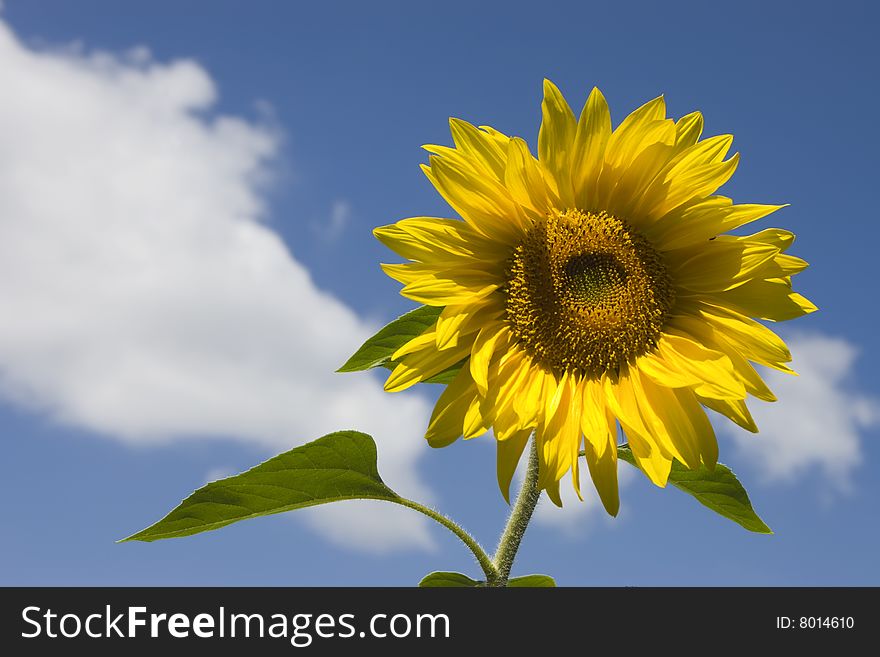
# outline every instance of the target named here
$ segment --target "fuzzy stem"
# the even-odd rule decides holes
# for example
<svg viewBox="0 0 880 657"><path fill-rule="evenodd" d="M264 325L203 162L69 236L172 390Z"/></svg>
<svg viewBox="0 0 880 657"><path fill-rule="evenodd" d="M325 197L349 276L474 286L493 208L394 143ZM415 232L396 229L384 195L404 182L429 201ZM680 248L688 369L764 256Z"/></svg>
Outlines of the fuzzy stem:
<svg viewBox="0 0 880 657"><path fill-rule="evenodd" d="M507 581L518 550L540 496L540 491L537 487L538 473L538 464L537 441L533 438L531 442L530 452L526 475L503 533L501 537L493 560L497 573L496 577L488 580L491 586L507 586Z"/></svg>
<svg viewBox="0 0 880 657"><path fill-rule="evenodd" d="M428 507L408 499L400 498L396 503L419 512L434 520L449 530L456 536L470 549L484 573L488 582L494 582L498 577L497 568L486 552L473 537L452 519Z"/></svg>

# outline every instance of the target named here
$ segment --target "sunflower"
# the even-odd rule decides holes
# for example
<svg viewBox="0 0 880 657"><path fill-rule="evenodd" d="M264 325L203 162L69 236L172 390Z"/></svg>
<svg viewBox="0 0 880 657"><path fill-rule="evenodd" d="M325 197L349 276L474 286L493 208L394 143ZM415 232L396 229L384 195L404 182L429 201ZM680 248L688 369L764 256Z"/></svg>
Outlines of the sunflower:
<svg viewBox="0 0 880 657"><path fill-rule="evenodd" d="M747 430L758 431L744 400L750 395L765 401L776 400L752 363L789 372L790 353L783 341L758 320L782 321L810 313L817 307L792 289L791 277L806 268L807 262L786 253L795 236L774 227L749 235L726 234L785 206L736 203L714 192L729 179L738 165L738 153L725 160L733 140L730 134L701 139L704 118L696 111L677 120L667 119L662 95L635 110L613 130L605 97L594 87L578 120L556 86L545 80L537 159L524 140L451 118L452 147L428 145L429 164L422 167L427 177L460 218L410 217L373 231L379 240L410 262L381 265L387 274L404 285L400 294L422 304L443 308L434 324L392 355L397 364L384 384L387 391L400 391L459 364L459 371L437 400L425 437L436 448L493 430L498 449L498 482L506 500L513 473L530 436L534 435L539 459L538 487L560 506L559 481L568 471L580 497L578 462L582 449L600 499L611 515L618 513L617 448L620 428L640 469L658 486L665 486L673 459L692 469L715 466L719 448L705 408L721 414Z"/></svg>

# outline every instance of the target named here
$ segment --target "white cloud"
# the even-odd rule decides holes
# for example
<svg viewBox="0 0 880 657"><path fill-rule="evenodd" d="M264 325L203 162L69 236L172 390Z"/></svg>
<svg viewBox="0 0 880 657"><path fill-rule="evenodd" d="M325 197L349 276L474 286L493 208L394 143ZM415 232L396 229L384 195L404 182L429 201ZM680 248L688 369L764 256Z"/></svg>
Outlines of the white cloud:
<svg viewBox="0 0 880 657"><path fill-rule="evenodd" d="M337 199L331 205L329 216L324 220L312 222L311 227L314 233L321 239L326 242L333 242L339 239L349 224L352 217L352 207L348 201Z"/></svg>
<svg viewBox="0 0 880 657"><path fill-rule="evenodd" d="M844 339L816 333L793 333L787 340L794 358L793 367L801 375L796 377L765 369L761 373L778 398L777 402L770 404L752 400L749 404L760 431L757 435L748 434L729 423L716 423L720 430L732 436L742 457L755 467L766 482L786 482L818 473L833 489L843 492L850 489L852 472L862 461L862 435L865 429L877 425L880 420L880 401L861 392L854 381L854 367L857 361L857 348Z"/></svg>
<svg viewBox="0 0 880 657"><path fill-rule="evenodd" d="M210 114L218 93L206 70L189 59L160 64L142 47L122 56L88 53L78 48L39 52L22 45L0 21L0 303L0 392L8 399L46 413L60 423L86 428L132 444L158 443L181 438L233 437L276 452L337 429L356 428L372 433L380 444L380 469L388 482L402 493L422 499L431 496L417 476L416 462L427 449L418 432L425 424L429 405L417 395L387 395L369 375L334 375L333 370L373 329L332 296L319 290L276 233L258 222L266 211L261 193L280 139L270 128L240 118ZM332 512L340 526L328 527L326 514L311 514L311 524L343 543L380 549L431 545L424 519L410 512L350 504Z"/></svg>

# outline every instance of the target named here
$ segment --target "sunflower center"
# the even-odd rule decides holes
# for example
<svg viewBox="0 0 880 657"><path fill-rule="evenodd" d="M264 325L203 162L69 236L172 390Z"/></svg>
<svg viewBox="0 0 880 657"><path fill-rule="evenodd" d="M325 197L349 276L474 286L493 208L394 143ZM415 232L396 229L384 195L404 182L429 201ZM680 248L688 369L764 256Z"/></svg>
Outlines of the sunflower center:
<svg viewBox="0 0 880 657"><path fill-rule="evenodd" d="M539 363L555 372L578 372L591 378L618 372L621 366L654 348L665 320L674 302L674 289L662 258L643 237L625 222L604 212L592 213L569 210L550 215L534 225L514 252L508 264L506 292L506 316L508 324L527 350Z"/></svg>
<svg viewBox="0 0 880 657"><path fill-rule="evenodd" d="M585 253L570 258L565 264L563 270L566 278L563 287L575 303L579 301L585 304L597 303L618 293L625 285L626 277L626 271L613 255L609 253Z"/></svg>

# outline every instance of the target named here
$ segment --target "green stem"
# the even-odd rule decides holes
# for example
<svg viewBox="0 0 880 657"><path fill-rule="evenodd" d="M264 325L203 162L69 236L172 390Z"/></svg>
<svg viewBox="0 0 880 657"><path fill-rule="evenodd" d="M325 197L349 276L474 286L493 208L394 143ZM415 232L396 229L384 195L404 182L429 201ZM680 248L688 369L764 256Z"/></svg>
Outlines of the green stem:
<svg viewBox="0 0 880 657"><path fill-rule="evenodd" d="M526 475L497 548L494 559L494 565L497 571L497 577L488 579L490 586L506 586L513 563L522 540L540 496L540 491L537 486L538 474L538 464L537 441L532 438L528 465Z"/></svg>
<svg viewBox="0 0 880 657"><path fill-rule="evenodd" d="M454 521L446 516L428 507L408 499L399 498L396 503L419 512L434 520L446 528L459 538L469 549L470 549L484 573L488 582L493 582L497 580L498 574L496 566L486 552L472 536Z"/></svg>

